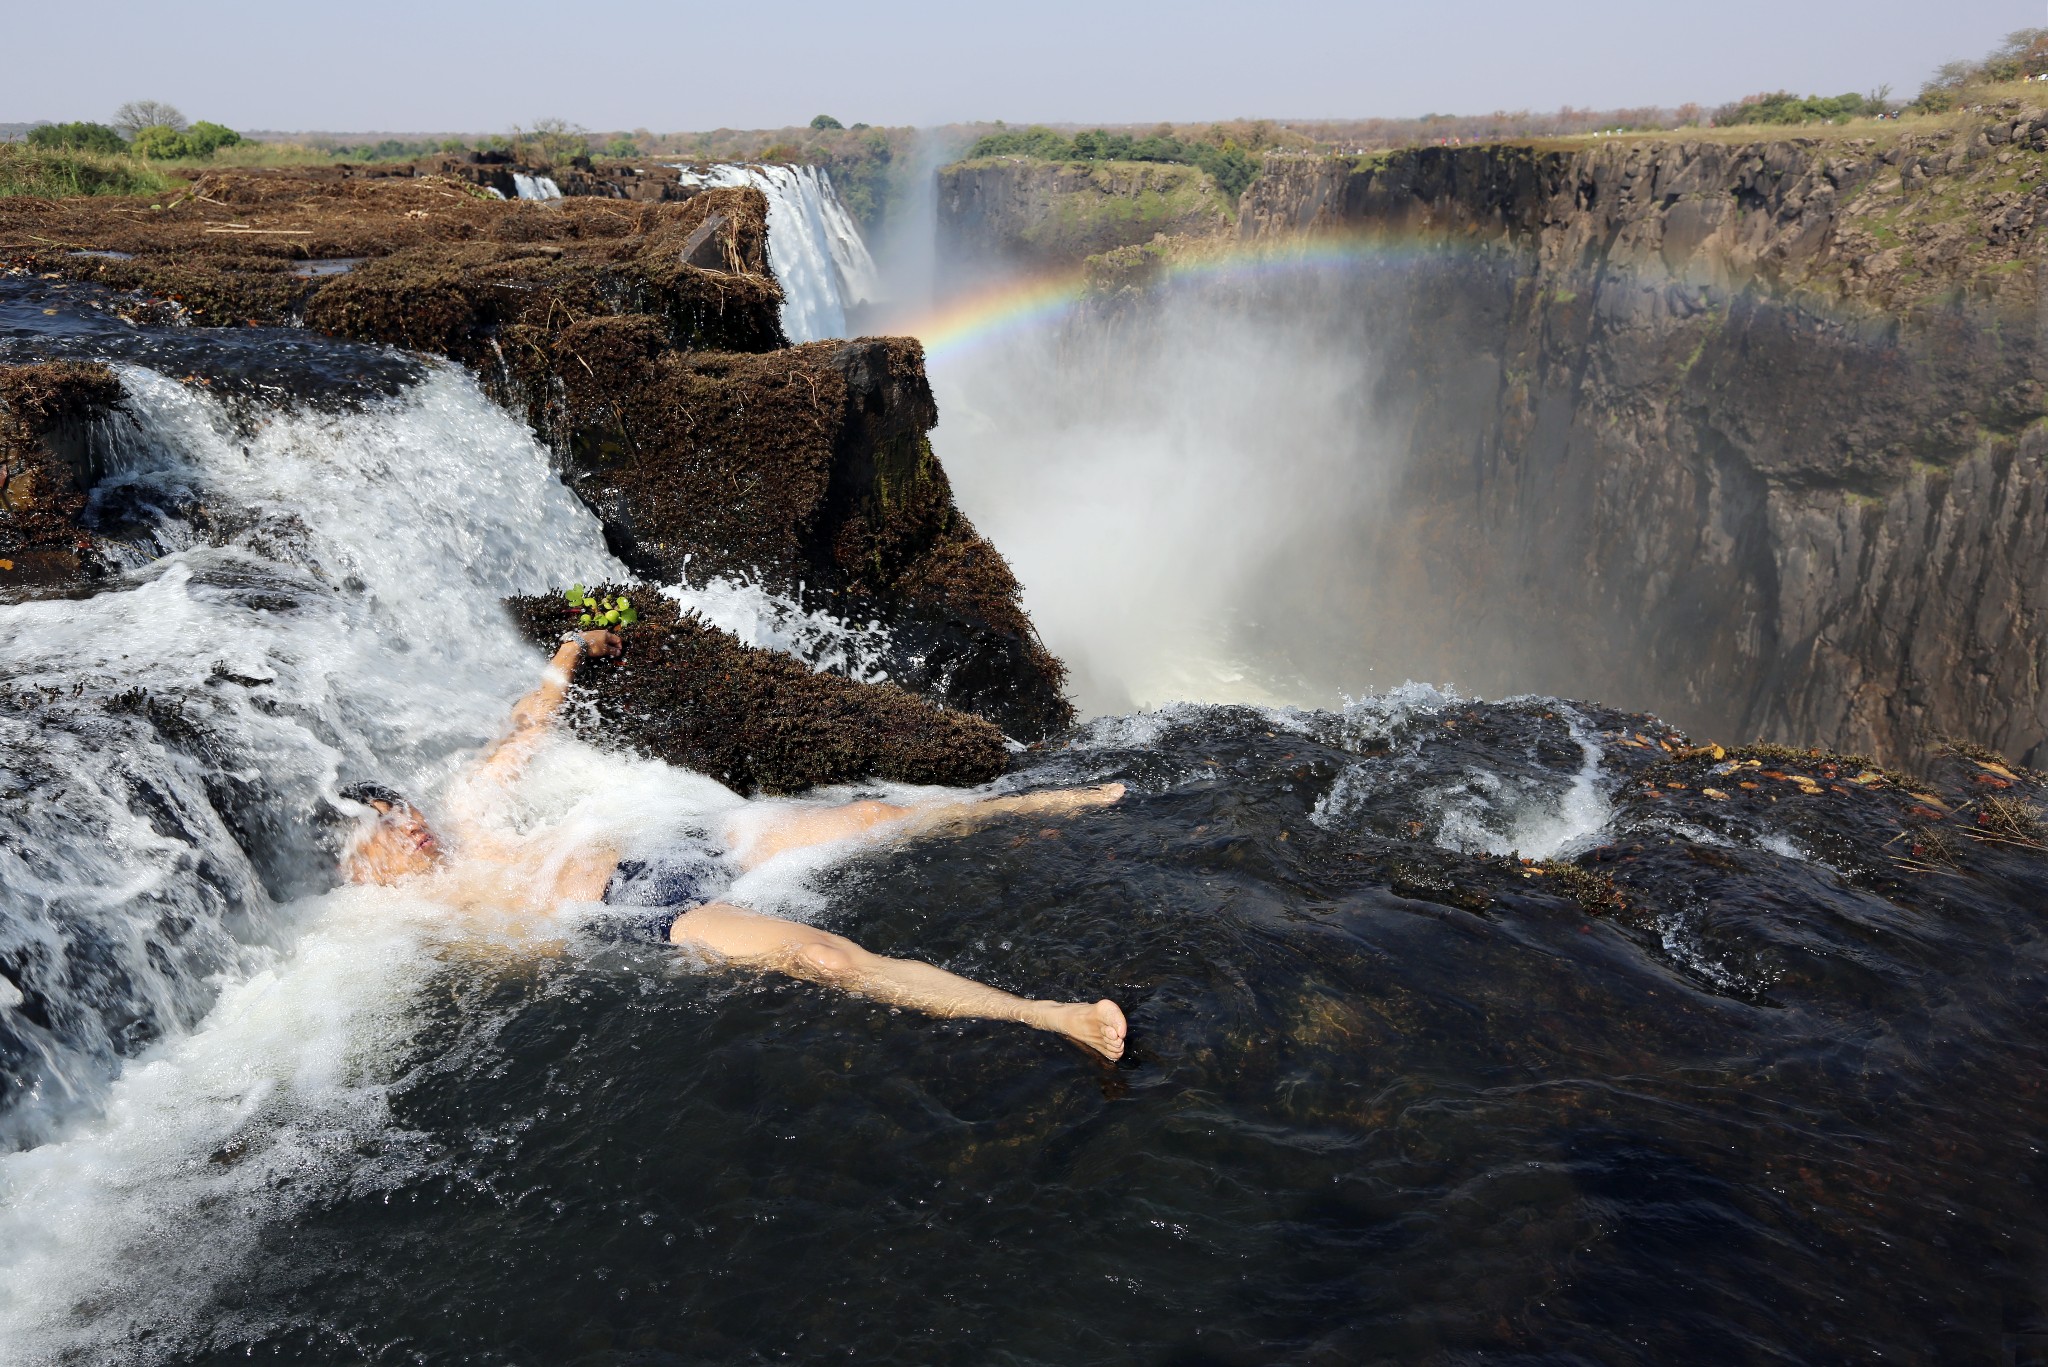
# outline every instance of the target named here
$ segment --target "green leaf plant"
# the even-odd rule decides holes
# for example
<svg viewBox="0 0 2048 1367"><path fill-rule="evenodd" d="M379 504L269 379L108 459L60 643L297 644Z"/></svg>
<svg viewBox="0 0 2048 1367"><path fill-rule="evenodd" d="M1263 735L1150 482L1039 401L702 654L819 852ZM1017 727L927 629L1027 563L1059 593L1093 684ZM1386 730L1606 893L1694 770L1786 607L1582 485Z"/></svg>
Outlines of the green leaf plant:
<svg viewBox="0 0 2048 1367"><path fill-rule="evenodd" d="M580 584L574 584L566 591L565 598L570 608L578 614L578 625L585 629L604 629L619 631L638 622L640 615L626 596L611 597L590 593Z"/></svg>

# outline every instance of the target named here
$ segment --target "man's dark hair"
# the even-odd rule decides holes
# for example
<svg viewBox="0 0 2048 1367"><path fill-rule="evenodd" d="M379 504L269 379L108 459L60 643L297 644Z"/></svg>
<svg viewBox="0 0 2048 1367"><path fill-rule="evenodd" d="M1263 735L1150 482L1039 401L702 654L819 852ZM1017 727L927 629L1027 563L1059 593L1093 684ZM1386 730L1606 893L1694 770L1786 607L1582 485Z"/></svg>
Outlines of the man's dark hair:
<svg viewBox="0 0 2048 1367"><path fill-rule="evenodd" d="M398 792L386 786L372 782L357 782L340 788L340 796L345 799L365 805L381 803L393 808L414 809L414 804Z"/></svg>

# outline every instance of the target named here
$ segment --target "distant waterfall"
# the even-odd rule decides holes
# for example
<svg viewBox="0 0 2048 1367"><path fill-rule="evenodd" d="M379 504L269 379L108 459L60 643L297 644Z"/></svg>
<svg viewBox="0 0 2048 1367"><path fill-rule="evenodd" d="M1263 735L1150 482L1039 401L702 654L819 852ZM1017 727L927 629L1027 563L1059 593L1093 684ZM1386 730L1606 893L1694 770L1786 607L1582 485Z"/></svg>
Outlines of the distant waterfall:
<svg viewBox="0 0 2048 1367"><path fill-rule="evenodd" d="M811 166L723 164L700 169L681 167L685 182L709 186L752 186L762 191L768 202L768 251L771 267L786 296L781 315L784 331L794 343L847 335L847 308L879 298L878 271L854 221L836 195L827 172Z"/></svg>
<svg viewBox="0 0 2048 1367"><path fill-rule="evenodd" d="M514 171L513 178L519 200L542 201L562 198L562 193L557 184L551 177L530 175Z"/></svg>

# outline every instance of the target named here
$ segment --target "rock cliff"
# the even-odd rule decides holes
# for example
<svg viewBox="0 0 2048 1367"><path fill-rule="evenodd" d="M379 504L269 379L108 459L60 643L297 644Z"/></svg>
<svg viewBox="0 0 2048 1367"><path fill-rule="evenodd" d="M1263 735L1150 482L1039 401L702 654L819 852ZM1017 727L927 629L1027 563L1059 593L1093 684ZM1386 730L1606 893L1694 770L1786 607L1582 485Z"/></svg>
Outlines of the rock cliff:
<svg viewBox="0 0 2048 1367"><path fill-rule="evenodd" d="M890 631L889 677L936 702L978 713L1024 739L1038 739L1069 721L1060 665L1037 640L1005 561L960 513L924 435L937 420L917 343L895 338L788 348L778 317L782 294L768 270L766 202L755 189L704 189L680 201L637 203L586 195L539 204L504 202L448 177L236 172L213 173L141 211L120 199L0 200L0 268L11 282L63 281L124 292L98 301L130 325L207 324L227 329L298 324L333 339L439 354L471 366L491 396L520 412L553 449L565 480L603 518L608 541L641 574L746 574ZM0 368L0 593L61 591L94 571L85 501L92 479L57 457L82 409L89 376L43 367ZM946 732L982 761L983 735L956 726ZM823 707L834 695L822 685L803 696ZM111 375L93 381L117 396Z"/></svg>
<svg viewBox="0 0 2048 1367"><path fill-rule="evenodd" d="M2048 283L2034 216L2048 204L2048 112L2009 108L1981 126L1894 138L1736 144L1681 140L1566 148L1419 149L1366 161L1280 160L1245 194L1240 233L1258 241L1337 231L1425 253L1376 286L1389 344L1380 404L1407 437L1406 538L1388 548L1388 582L1416 603L1458 606L1439 658L1494 687L1546 687L1646 706L1696 728L1745 738L1759 734L1914 759L1945 735L1980 741L2033 764L2048 757L2048 555L2048 427L2043 426ZM1509 661L1535 662L1540 678L1498 678Z"/></svg>
<svg viewBox="0 0 2048 1367"><path fill-rule="evenodd" d="M1105 253L1087 264L1095 301L1080 326L1126 326L1167 258L1266 249L1283 256L1311 241L1355 266L1313 287L1359 313L1373 342L1358 371L1398 452L1398 484L1353 581L1326 596L1328 633L1347 636L1380 676L1445 677L1492 694L1542 690L1653 710L1702 733L1819 743L1913 761L1944 736L1984 743L2032 764L2048 761L2048 389L2048 266L2035 220L2048 211L2048 112L2008 106L1954 127L1751 143L1695 138L1412 149L1363 157L1274 157L1243 196L1235 228ZM1237 304L1273 287L1257 274L1222 291Z"/></svg>
<svg viewBox="0 0 2048 1367"><path fill-rule="evenodd" d="M956 163L938 172L938 236L941 272L954 280L969 280L991 272L1071 264L1089 255L1150 240L1157 234L1204 234L1227 231L1234 220L1229 202L1207 173L1188 165L1129 162L1050 162L1018 157L988 157Z"/></svg>

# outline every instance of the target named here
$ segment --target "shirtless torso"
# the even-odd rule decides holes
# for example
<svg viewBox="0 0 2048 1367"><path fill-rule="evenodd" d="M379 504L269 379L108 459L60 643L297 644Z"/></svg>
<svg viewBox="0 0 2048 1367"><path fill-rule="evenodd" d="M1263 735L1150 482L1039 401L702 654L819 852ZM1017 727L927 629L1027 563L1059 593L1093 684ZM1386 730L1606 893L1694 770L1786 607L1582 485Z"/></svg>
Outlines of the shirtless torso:
<svg viewBox="0 0 2048 1367"><path fill-rule="evenodd" d="M583 656L614 654L621 643L610 632L594 631L564 640L537 689L514 706L509 730L460 778L449 796L448 848L417 807L395 793L366 784L353 794L376 814L351 839L343 867L351 881L389 885L405 882L453 910L548 913L565 903L601 901L623 871L616 850L594 848L563 858L501 833L480 817L486 794L516 780L552 725ZM1064 1002L1020 998L921 962L874 955L844 937L719 901L722 882L678 883L677 900L651 913L669 942L721 961L773 970L937 1015L1010 1019L1064 1036L1110 1060L1122 1056L1126 1027L1122 1012L1112 1001ZM1091 788L907 805L865 801L830 807L789 807L738 832L717 858L737 874L794 850L817 845L905 838L978 824L1010 813L1046 816L1115 802L1125 791L1120 783ZM715 893L710 900L696 900L696 887Z"/></svg>

